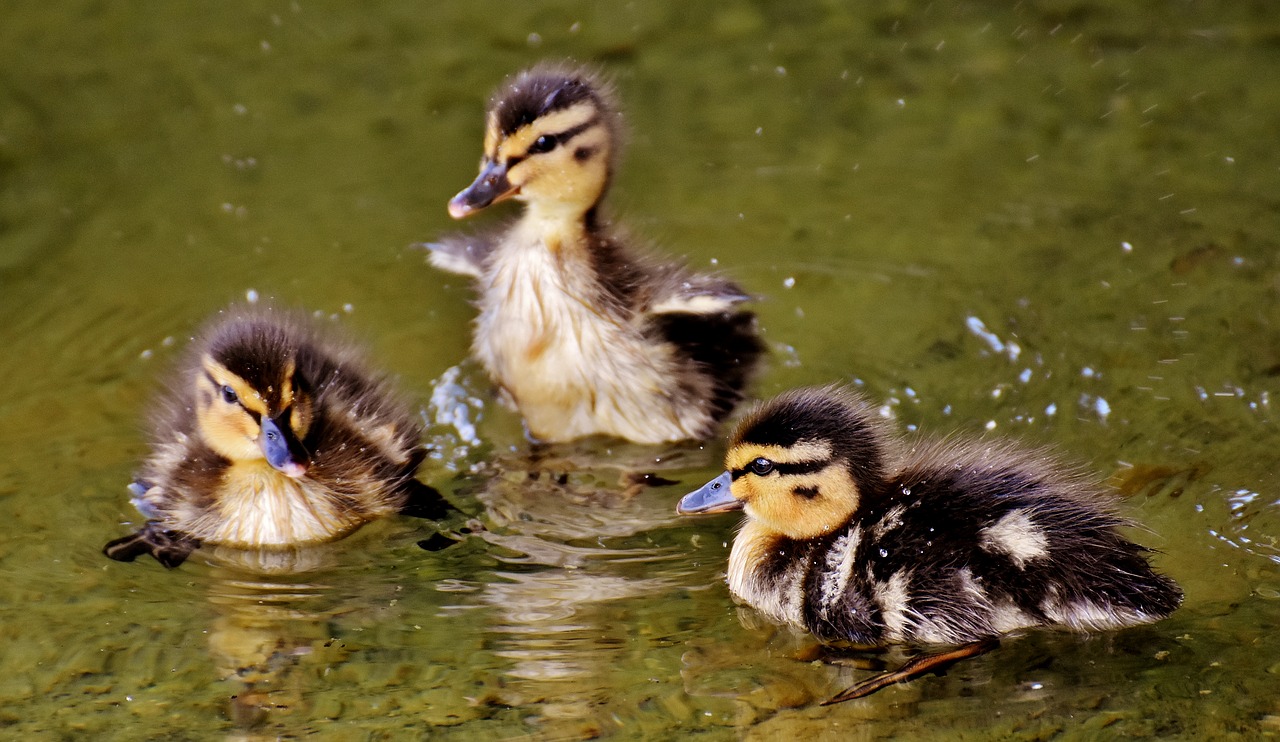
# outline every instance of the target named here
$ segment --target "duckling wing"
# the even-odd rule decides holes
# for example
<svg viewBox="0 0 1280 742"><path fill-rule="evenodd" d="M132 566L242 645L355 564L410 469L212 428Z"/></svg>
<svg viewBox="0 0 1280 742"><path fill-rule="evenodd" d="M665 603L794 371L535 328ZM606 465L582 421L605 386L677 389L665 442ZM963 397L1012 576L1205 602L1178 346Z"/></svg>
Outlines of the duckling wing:
<svg viewBox="0 0 1280 742"><path fill-rule="evenodd" d="M480 235L453 235L443 238L440 242L418 243L413 247L428 250L428 261L435 267L444 271L476 278L482 275L486 261L494 248L496 241L492 236Z"/></svg>
<svg viewBox="0 0 1280 742"><path fill-rule="evenodd" d="M673 273L657 285L651 297L647 311L652 314L696 314L700 315L717 314L734 311L736 306L752 298L734 283L719 276Z"/></svg>

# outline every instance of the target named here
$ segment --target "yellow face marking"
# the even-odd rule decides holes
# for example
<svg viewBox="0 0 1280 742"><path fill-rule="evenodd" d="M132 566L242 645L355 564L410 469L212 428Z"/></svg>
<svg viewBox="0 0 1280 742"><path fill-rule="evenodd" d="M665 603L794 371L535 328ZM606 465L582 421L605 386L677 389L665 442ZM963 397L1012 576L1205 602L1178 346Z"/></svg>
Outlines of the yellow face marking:
<svg viewBox="0 0 1280 742"><path fill-rule="evenodd" d="M731 449L726 456L726 468L735 473L745 471L734 480L730 489L734 497L744 503L747 515L768 531L796 539L812 538L829 532L845 523L858 507L859 493L845 462L832 459L833 449L826 441L803 441L790 447L758 444L741 444ZM764 458L776 464L827 464L814 471L788 472L780 468L763 475L756 474L749 466L758 458Z"/></svg>
<svg viewBox="0 0 1280 742"><path fill-rule="evenodd" d="M261 432L259 424L247 410L263 415L267 412L265 401L246 381L209 357L205 358L202 365L205 373L197 375L195 385L197 427L202 438L215 452L232 461L245 461L263 459L263 454L257 440ZM238 400L229 402L224 398L224 387L231 388Z"/></svg>
<svg viewBox="0 0 1280 742"><path fill-rule="evenodd" d="M764 458L777 463L821 462L830 459L833 453L831 445L825 441L801 441L795 445L787 447L771 445L748 443L736 446L727 452L725 462L726 469L733 471L743 469L757 458Z"/></svg>
<svg viewBox="0 0 1280 742"><path fill-rule="evenodd" d="M751 472L734 481L730 488L734 497L744 502L747 515L771 530L795 539L812 538L829 532L845 523L857 508L859 500L858 490L846 466L837 461L816 472L786 475L776 472L762 477Z"/></svg>
<svg viewBox="0 0 1280 742"><path fill-rule="evenodd" d="M221 399L221 387L230 386L242 404L247 408L259 414L268 414L268 410L266 402L258 391L242 378L227 369L212 358L206 357L203 363L204 369L217 385L217 396Z"/></svg>
<svg viewBox="0 0 1280 742"><path fill-rule="evenodd" d="M490 115L485 137L485 163L510 164L505 174L512 188L511 195L532 204L569 206L573 210L585 210L598 200L608 179L608 152L611 146L609 128L595 102L583 101L567 108L549 113L505 137L498 131L495 117ZM548 152L531 154L529 150L542 135L559 135L587 124L594 119L600 120ZM581 150L590 152L591 156L579 160L575 154Z"/></svg>
<svg viewBox="0 0 1280 742"><path fill-rule="evenodd" d="M492 161L497 155L497 151L501 136L498 124L498 119L496 113L491 113L488 117L485 132L483 150L485 157Z"/></svg>
<svg viewBox="0 0 1280 742"><path fill-rule="evenodd" d="M290 357L281 378L280 410L288 409L293 403L293 394L294 396L293 382L296 366L295 360Z"/></svg>

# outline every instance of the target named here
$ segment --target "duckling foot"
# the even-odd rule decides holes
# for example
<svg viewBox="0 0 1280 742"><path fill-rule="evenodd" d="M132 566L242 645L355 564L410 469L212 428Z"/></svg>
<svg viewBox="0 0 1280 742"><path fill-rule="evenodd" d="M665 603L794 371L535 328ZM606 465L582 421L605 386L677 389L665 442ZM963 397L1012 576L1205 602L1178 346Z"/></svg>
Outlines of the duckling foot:
<svg viewBox="0 0 1280 742"><path fill-rule="evenodd" d="M433 520L441 520L453 514L462 512L446 499L434 488L422 483L415 479L408 479L405 485L408 491L405 505L400 509L400 514L405 516Z"/></svg>
<svg viewBox="0 0 1280 742"><path fill-rule="evenodd" d="M158 523L151 521L138 531L128 536L108 542L103 548L104 555L114 560L125 562L132 562L140 555L149 554L166 568L173 569L182 564L193 550L199 546L199 542L175 531L164 529Z"/></svg>
<svg viewBox="0 0 1280 742"><path fill-rule="evenodd" d="M424 550L434 552L440 551L463 541L475 533L483 532L487 530L481 522L475 519L469 519L463 526L453 531L438 532L426 539L418 541L417 545Z"/></svg>
<svg viewBox="0 0 1280 742"><path fill-rule="evenodd" d="M997 639L986 639L967 644L945 652L918 656L909 661L897 670L880 673L839 693L821 704L826 706L868 696L890 685L909 681L926 674L933 673L940 674L957 662L984 654L996 648L999 643Z"/></svg>

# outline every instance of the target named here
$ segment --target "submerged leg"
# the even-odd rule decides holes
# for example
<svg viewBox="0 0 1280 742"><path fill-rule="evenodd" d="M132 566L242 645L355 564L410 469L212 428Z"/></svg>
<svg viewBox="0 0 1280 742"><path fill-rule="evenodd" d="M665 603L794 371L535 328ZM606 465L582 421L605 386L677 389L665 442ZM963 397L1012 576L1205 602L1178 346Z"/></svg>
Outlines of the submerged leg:
<svg viewBox="0 0 1280 742"><path fill-rule="evenodd" d="M199 546L199 542L174 531L164 529L154 522L148 522L143 528L132 534L109 542L103 548L104 555L114 560L132 563L140 555L149 554L165 567L171 569L181 565L192 551Z"/></svg>
<svg viewBox="0 0 1280 742"><path fill-rule="evenodd" d="M868 696L890 685L909 681L929 673L940 673L957 662L984 654L996 648L999 643L997 639L985 639L960 646L945 652L923 655L913 658L897 670L879 673L864 681L846 689L821 704L825 706Z"/></svg>
<svg viewBox="0 0 1280 742"><path fill-rule="evenodd" d="M400 511L400 515L431 520L441 520L452 514L461 512L447 500L434 488L422 483L414 478L408 478L405 482L406 500Z"/></svg>

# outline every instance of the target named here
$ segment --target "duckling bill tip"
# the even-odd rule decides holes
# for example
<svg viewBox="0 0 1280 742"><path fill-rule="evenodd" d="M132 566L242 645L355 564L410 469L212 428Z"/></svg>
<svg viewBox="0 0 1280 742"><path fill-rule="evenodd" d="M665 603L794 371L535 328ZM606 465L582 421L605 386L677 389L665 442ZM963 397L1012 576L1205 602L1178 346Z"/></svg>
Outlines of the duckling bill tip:
<svg viewBox="0 0 1280 742"><path fill-rule="evenodd" d="M731 491L732 475L726 471L697 490L684 496L677 505L676 512L682 515L719 513L742 509L743 503L733 496Z"/></svg>

